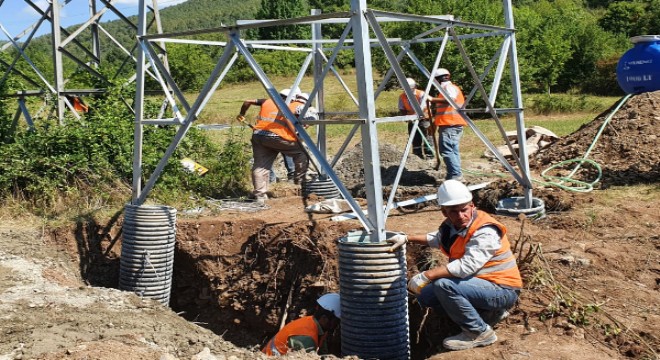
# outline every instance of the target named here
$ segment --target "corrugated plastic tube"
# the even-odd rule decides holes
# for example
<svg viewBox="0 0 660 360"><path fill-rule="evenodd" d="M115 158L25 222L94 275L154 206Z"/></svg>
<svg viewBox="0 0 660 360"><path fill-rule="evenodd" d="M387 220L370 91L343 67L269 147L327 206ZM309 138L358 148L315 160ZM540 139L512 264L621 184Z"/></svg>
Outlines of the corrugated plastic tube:
<svg viewBox="0 0 660 360"><path fill-rule="evenodd" d="M165 206L140 206L127 204L124 213L123 236L120 263L119 289L133 292L141 296L157 300L165 305L169 304L172 282L176 233L176 209Z"/></svg>
<svg viewBox="0 0 660 360"><path fill-rule="evenodd" d="M315 194L323 197L326 199L334 199L341 198L341 194L336 186L330 178L320 178L312 181L304 182L302 184L302 190L303 196L308 196L311 194Z"/></svg>
<svg viewBox="0 0 660 360"><path fill-rule="evenodd" d="M355 355L363 359L378 359L383 360L410 359L409 324L405 245L394 252L388 252L391 245L385 242L371 243L367 233L362 231L351 232L338 240L339 256L339 275L341 302L341 343L343 356Z"/></svg>

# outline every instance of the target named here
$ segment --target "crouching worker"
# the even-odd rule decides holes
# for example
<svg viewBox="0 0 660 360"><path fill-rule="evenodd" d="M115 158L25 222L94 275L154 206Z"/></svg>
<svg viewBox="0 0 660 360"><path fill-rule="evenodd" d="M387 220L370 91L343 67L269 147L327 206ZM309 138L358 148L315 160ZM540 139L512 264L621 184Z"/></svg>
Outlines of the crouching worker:
<svg viewBox="0 0 660 360"><path fill-rule="evenodd" d="M310 352L314 351L322 355L328 353L326 338L339 325L341 313L340 312L340 296L336 293L329 293L320 297L317 301L318 305L315 313L311 316L306 316L291 322L284 326L263 348L262 352L268 355L283 355L291 351L305 350L306 352Z"/></svg>
<svg viewBox="0 0 660 360"><path fill-rule="evenodd" d="M497 339L493 326L508 315L507 310L515 304L522 286L522 280L508 240L505 226L486 213L475 208L470 190L461 182L454 180L447 180L439 187L437 200L446 219L442 222L437 232L421 235L408 235L400 234L386 240L393 244L391 251L408 242L439 248L448 258L448 263L419 273L409 280L408 289L415 295L422 306L433 308L440 313L444 313L463 330L460 334L443 339L443 346L450 350L461 350L493 344Z"/></svg>

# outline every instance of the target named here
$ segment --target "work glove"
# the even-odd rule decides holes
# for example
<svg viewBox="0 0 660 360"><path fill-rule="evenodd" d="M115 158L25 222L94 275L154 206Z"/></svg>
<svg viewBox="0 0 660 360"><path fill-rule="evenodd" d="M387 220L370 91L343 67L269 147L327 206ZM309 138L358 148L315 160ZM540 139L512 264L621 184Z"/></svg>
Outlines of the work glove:
<svg viewBox="0 0 660 360"><path fill-rule="evenodd" d="M388 252L393 252L395 251L408 242L408 238L407 235L401 233L393 236L385 240L387 242L393 245L388 249Z"/></svg>
<svg viewBox="0 0 660 360"><path fill-rule="evenodd" d="M410 290L414 295L418 296L421 292L422 289L430 283L430 280L425 276L423 272L421 272L410 279L408 283L408 290Z"/></svg>
<svg viewBox="0 0 660 360"><path fill-rule="evenodd" d="M237 115L236 117L236 121L237 120L240 122L244 122L246 120L245 116L241 115Z"/></svg>

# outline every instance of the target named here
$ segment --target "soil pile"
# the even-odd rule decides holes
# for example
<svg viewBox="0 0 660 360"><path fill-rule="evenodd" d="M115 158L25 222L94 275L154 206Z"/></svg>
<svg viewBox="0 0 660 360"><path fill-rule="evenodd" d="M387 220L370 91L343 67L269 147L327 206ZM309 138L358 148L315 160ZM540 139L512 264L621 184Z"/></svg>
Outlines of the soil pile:
<svg viewBox="0 0 660 360"><path fill-rule="evenodd" d="M441 172L433 169L434 160L423 160L411 154L404 165L394 201L404 200L434 193L443 178ZM361 144L358 144L343 155L335 167L335 171L342 182L355 198L366 198L364 174L363 151ZM398 171L401 160L404 152L391 144L384 144L379 147L380 165L380 175L382 180L384 200L388 198Z"/></svg>
<svg viewBox="0 0 660 360"><path fill-rule="evenodd" d="M349 189L355 192L359 192L364 186L364 175L363 152L361 144L358 144L343 155L335 167L335 171L342 182ZM429 160L423 160L414 155L410 154L405 164L405 168L402 174L399 184L402 186L424 186L428 185L435 186L437 179L441 179L440 172L433 170ZM380 174L383 186L388 186L393 184L404 152L391 144L384 144L379 147L380 165Z"/></svg>
<svg viewBox="0 0 660 360"><path fill-rule="evenodd" d="M601 184L605 187L612 185L621 185L656 182L660 177L660 91L632 96L617 112L606 126L588 158L597 162L603 169ZM582 158L594 140L597 133L616 106L614 106L571 134L561 139L540 152L530 161L539 170L566 160ZM595 169L586 163L574 178L579 180L592 181L595 177ZM575 167L576 163L570 163L560 172L564 177Z"/></svg>

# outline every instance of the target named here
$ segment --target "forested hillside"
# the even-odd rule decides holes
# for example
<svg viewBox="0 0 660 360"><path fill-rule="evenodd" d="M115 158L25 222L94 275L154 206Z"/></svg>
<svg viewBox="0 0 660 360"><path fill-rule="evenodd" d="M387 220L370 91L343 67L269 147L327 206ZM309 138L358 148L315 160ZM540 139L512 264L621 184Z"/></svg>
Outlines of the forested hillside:
<svg viewBox="0 0 660 360"><path fill-rule="evenodd" d="M524 91L545 93L573 91L589 92L599 94L617 94L619 90L614 79L614 69L619 57L630 47L629 36L660 33L660 0L611 1L607 0L513 0L521 76ZM346 0L289 0L271 1L251 0L189 0L184 3L160 10L164 32L207 28L234 24L237 19L291 18L308 15L311 8L321 9L324 13L348 10L350 2ZM371 8L413 14L450 14L464 21L502 26L504 17L501 0L451 0L437 1L415 0L397 1L375 0L368 3ZM221 48L205 46L174 44L167 47L173 74L182 89L195 91L201 87L212 68ZM101 36L103 46L101 73L110 78L128 76L133 72L131 63L125 63L126 54L107 37ZM301 54L277 53L270 51L256 51L255 55L270 75L294 75L299 69ZM281 27L265 28L243 34L249 38L273 39L308 38L309 26ZM27 53L47 77L53 77L48 35L33 41ZM103 27L128 49L134 49L135 29L120 20L103 23ZM82 71L75 71L77 65L65 57L69 88L105 85ZM485 41L476 41L466 45L477 67L487 63L498 43ZM409 38L424 30L417 23L390 23L383 26L387 36ZM458 54L448 54L443 59L443 66L455 69L455 80L463 80L469 77ZM419 44L413 48L418 57L421 53L425 64L432 64L438 44ZM250 80L253 76L250 71L243 71L240 61L238 68L225 79L229 82ZM338 38L343 28L337 25L323 25L323 35L327 38ZM388 68L381 51L373 51L376 68L382 72ZM353 64L352 55L340 54L336 66L350 68ZM33 88L22 79L14 77L9 83L9 89ZM84 60L89 60L81 50L69 43L67 50ZM80 42L89 45L89 29L81 33ZM32 74L25 62L19 62L16 68ZM5 52L0 55L6 62L11 62L12 52ZM209 34L205 39L222 40L222 34Z"/></svg>

